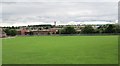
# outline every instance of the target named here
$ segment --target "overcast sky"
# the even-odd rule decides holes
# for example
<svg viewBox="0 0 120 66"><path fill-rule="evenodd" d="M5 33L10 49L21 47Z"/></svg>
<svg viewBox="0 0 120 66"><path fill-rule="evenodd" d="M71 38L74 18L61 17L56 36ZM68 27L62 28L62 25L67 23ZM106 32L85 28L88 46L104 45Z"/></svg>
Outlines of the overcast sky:
<svg viewBox="0 0 120 66"><path fill-rule="evenodd" d="M77 23L77 24L88 21L93 21L93 19L96 23L100 23L97 21L103 22L107 21L111 22L118 20L118 0L100 0L100 2L97 2L98 0L66 0L2 0L2 4L0 8L1 8L0 13L1 16L0 17L2 24L0 24L0 26L6 26L11 25L9 26L16 25L14 26L20 25L37 24L53 24L55 20L56 22L57 20L57 24L64 24Z"/></svg>
<svg viewBox="0 0 120 66"><path fill-rule="evenodd" d="M118 2L120 0L1 0L4 2Z"/></svg>

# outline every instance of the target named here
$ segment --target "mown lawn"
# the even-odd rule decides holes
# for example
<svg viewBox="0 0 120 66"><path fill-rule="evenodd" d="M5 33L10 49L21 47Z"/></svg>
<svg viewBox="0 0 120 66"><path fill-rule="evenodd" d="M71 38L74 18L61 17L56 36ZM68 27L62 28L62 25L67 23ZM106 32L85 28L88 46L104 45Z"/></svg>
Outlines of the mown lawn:
<svg viewBox="0 0 120 66"><path fill-rule="evenodd" d="M3 41L2 46L3 44L3 64L117 64L118 62L118 36L32 36L30 37L18 37L14 38L2 39Z"/></svg>

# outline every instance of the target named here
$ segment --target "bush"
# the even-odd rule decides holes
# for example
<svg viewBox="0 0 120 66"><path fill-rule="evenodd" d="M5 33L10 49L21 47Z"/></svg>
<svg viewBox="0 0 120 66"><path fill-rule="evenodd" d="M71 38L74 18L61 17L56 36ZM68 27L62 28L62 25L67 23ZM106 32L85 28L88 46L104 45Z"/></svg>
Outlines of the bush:
<svg viewBox="0 0 120 66"><path fill-rule="evenodd" d="M120 25L115 25L115 31L116 33L120 33Z"/></svg>
<svg viewBox="0 0 120 66"><path fill-rule="evenodd" d="M95 31L91 25L88 25L84 27L81 31L81 33L87 34L92 33L96 32Z"/></svg>
<svg viewBox="0 0 120 66"><path fill-rule="evenodd" d="M14 36L18 33L17 32L15 29L11 29L10 31L10 35L13 36Z"/></svg>
<svg viewBox="0 0 120 66"><path fill-rule="evenodd" d="M76 33L76 29L75 31L74 27L72 27L68 26L70 27L65 27L65 28L61 30L61 34L75 34Z"/></svg>
<svg viewBox="0 0 120 66"><path fill-rule="evenodd" d="M7 34L6 35L10 36L11 33L9 28L7 28L3 31Z"/></svg>
<svg viewBox="0 0 120 66"><path fill-rule="evenodd" d="M17 35L17 31L15 29L11 29L7 28L3 31L9 36L13 36Z"/></svg>
<svg viewBox="0 0 120 66"><path fill-rule="evenodd" d="M105 29L105 33L115 33L115 26L110 24L111 25L108 25Z"/></svg>

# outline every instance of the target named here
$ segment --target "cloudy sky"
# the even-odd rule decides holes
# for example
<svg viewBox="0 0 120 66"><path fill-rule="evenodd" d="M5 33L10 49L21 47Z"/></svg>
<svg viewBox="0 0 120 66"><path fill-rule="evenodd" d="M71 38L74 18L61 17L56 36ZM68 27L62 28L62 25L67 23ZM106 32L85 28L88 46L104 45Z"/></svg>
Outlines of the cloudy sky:
<svg viewBox="0 0 120 66"><path fill-rule="evenodd" d="M0 7L0 15L3 15L1 16L0 17L0 22L1 22L0 26L13 26L24 25L41 24L54 24L54 21L58 22L56 23L59 24L79 24L89 22L89 23L91 22L97 24L95 23L116 22L114 21L118 20L118 0L100 0L99 2L96 0L63 0L2 0Z"/></svg>

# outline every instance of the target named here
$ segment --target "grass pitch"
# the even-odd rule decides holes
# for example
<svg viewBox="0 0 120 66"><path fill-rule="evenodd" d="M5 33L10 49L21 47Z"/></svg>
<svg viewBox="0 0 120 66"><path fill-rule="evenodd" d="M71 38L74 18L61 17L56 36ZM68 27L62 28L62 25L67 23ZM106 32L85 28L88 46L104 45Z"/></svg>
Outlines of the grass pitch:
<svg viewBox="0 0 120 66"><path fill-rule="evenodd" d="M30 37L19 37L6 39L2 39L3 41L3 64L117 64L118 62L118 36L32 36Z"/></svg>

